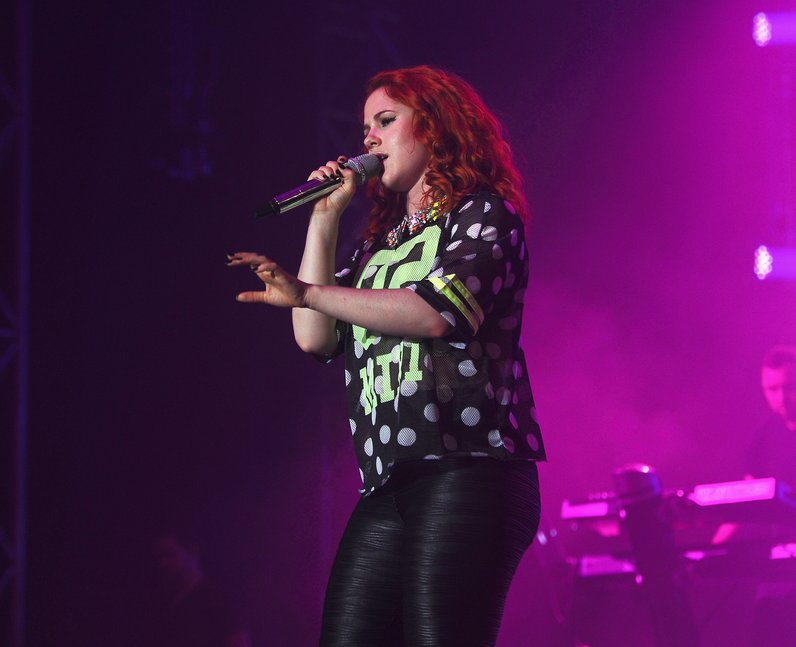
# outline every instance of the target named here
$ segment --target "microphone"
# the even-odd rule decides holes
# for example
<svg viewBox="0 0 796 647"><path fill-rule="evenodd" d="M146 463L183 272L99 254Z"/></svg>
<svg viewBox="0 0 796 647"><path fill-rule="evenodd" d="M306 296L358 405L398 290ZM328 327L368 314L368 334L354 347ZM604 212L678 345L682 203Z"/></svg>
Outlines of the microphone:
<svg viewBox="0 0 796 647"><path fill-rule="evenodd" d="M335 190L342 182L342 178L332 177L334 178L320 180L312 179L297 187L276 196L268 203L255 210L255 218L282 213L303 204L314 200ZM340 166L355 171L357 185L361 184L381 173L383 169L381 158L375 153L358 155L350 159Z"/></svg>

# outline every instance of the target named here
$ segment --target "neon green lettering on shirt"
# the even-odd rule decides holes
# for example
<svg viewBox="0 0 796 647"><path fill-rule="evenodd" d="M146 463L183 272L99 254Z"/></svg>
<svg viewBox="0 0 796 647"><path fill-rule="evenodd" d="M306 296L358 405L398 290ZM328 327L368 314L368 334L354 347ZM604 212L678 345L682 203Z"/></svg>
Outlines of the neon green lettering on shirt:
<svg viewBox="0 0 796 647"><path fill-rule="evenodd" d="M427 226L420 233L395 249L384 249L377 252L371 257L365 266L356 284L356 288L361 288L364 282L362 277L367 274L366 270L371 267L378 267L373 277L370 289L380 289L384 288L395 289L407 284L425 279L431 270L436 253L441 232L440 226ZM353 325L352 330L354 337L366 350L379 336L364 328ZM401 263L419 247L420 254L418 259ZM388 283L387 278L389 270L394 267L394 271Z"/></svg>
<svg viewBox="0 0 796 647"><path fill-rule="evenodd" d="M404 342L404 345L408 345L410 350L409 363L408 370L400 377L400 381L406 380L418 382L422 381L423 373L419 363L420 352L421 344L410 342Z"/></svg>
<svg viewBox="0 0 796 647"><path fill-rule="evenodd" d="M370 413L377 404L392 401L396 395L393 385L392 375L393 351L376 356L375 362L378 371L373 371L374 365L371 359L368 359L367 367L360 370L363 392L363 408L366 415ZM420 356L421 344L414 342L405 342L397 344L397 384L401 384L404 380L417 382L421 382L423 378L423 372L420 366ZM382 378L382 390L380 394L376 394L375 383L377 376ZM409 349L409 367L404 372L404 358L405 348Z"/></svg>
<svg viewBox="0 0 796 647"><path fill-rule="evenodd" d="M395 393L392 388L391 371L392 357L392 353L386 353L376 357L376 363L379 367L382 378L382 392L380 395L380 402L386 402L391 400L395 397Z"/></svg>
<svg viewBox="0 0 796 647"><path fill-rule="evenodd" d="M377 404L377 400L374 386L375 382L373 359L368 358L366 365L360 371L360 376L362 384L363 394L363 410L366 415L370 414Z"/></svg>

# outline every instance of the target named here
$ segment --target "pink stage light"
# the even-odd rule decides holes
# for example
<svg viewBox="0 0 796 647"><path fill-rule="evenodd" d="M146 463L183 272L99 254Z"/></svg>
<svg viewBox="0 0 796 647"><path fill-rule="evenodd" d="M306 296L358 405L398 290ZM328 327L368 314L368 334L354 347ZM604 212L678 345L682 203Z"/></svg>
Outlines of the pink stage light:
<svg viewBox="0 0 796 647"><path fill-rule="evenodd" d="M792 247L774 247L761 245L755 250L754 269L755 274L759 280L791 280L796 279L796 248Z"/></svg>
<svg viewBox="0 0 796 647"><path fill-rule="evenodd" d="M753 38L756 44L760 47L764 47L770 42L772 34L770 21L765 13L761 12L754 16L753 21Z"/></svg>
<svg viewBox="0 0 796 647"><path fill-rule="evenodd" d="M796 12L785 12L769 13L759 12L753 18L753 39L759 47L774 45L796 44Z"/></svg>
<svg viewBox="0 0 796 647"><path fill-rule="evenodd" d="M771 272L773 268L773 259L771 254L765 245L761 245L755 250L754 261L754 272L759 280L765 280Z"/></svg>

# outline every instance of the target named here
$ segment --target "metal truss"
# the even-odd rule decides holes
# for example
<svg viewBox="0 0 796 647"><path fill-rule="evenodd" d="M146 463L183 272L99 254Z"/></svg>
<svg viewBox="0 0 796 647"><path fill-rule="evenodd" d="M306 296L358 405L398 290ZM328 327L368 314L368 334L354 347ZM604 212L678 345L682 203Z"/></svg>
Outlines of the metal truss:
<svg viewBox="0 0 796 647"><path fill-rule="evenodd" d="M155 159L150 160L152 167L181 182L194 183L214 173L209 144L213 128L209 114L209 103L220 72L219 65L218 45L213 27L209 0L173 0L169 3L171 22L171 76L170 135Z"/></svg>
<svg viewBox="0 0 796 647"><path fill-rule="evenodd" d="M12 647L23 647L25 643L26 533L29 332L29 272L31 173L31 4L30 0L19 0L2 9L3 23L11 33L6 35L0 73L0 184L2 203L15 218L6 218L0 231L0 428L2 435L0 442L0 552L0 643Z"/></svg>

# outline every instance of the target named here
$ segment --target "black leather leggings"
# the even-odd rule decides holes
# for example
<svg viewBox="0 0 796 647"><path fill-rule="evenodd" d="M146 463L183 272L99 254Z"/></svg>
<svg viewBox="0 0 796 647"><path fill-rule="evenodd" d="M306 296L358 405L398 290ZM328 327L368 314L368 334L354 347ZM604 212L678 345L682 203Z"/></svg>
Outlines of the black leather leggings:
<svg viewBox="0 0 796 647"><path fill-rule="evenodd" d="M326 592L321 639L321 646L360 647L445 647L483 647L493 645L497 639L505 598L518 563L536 533L540 512L537 465L524 461L500 461L489 458L451 457L441 460L425 460L400 463L386 485L357 503L341 541Z"/></svg>

